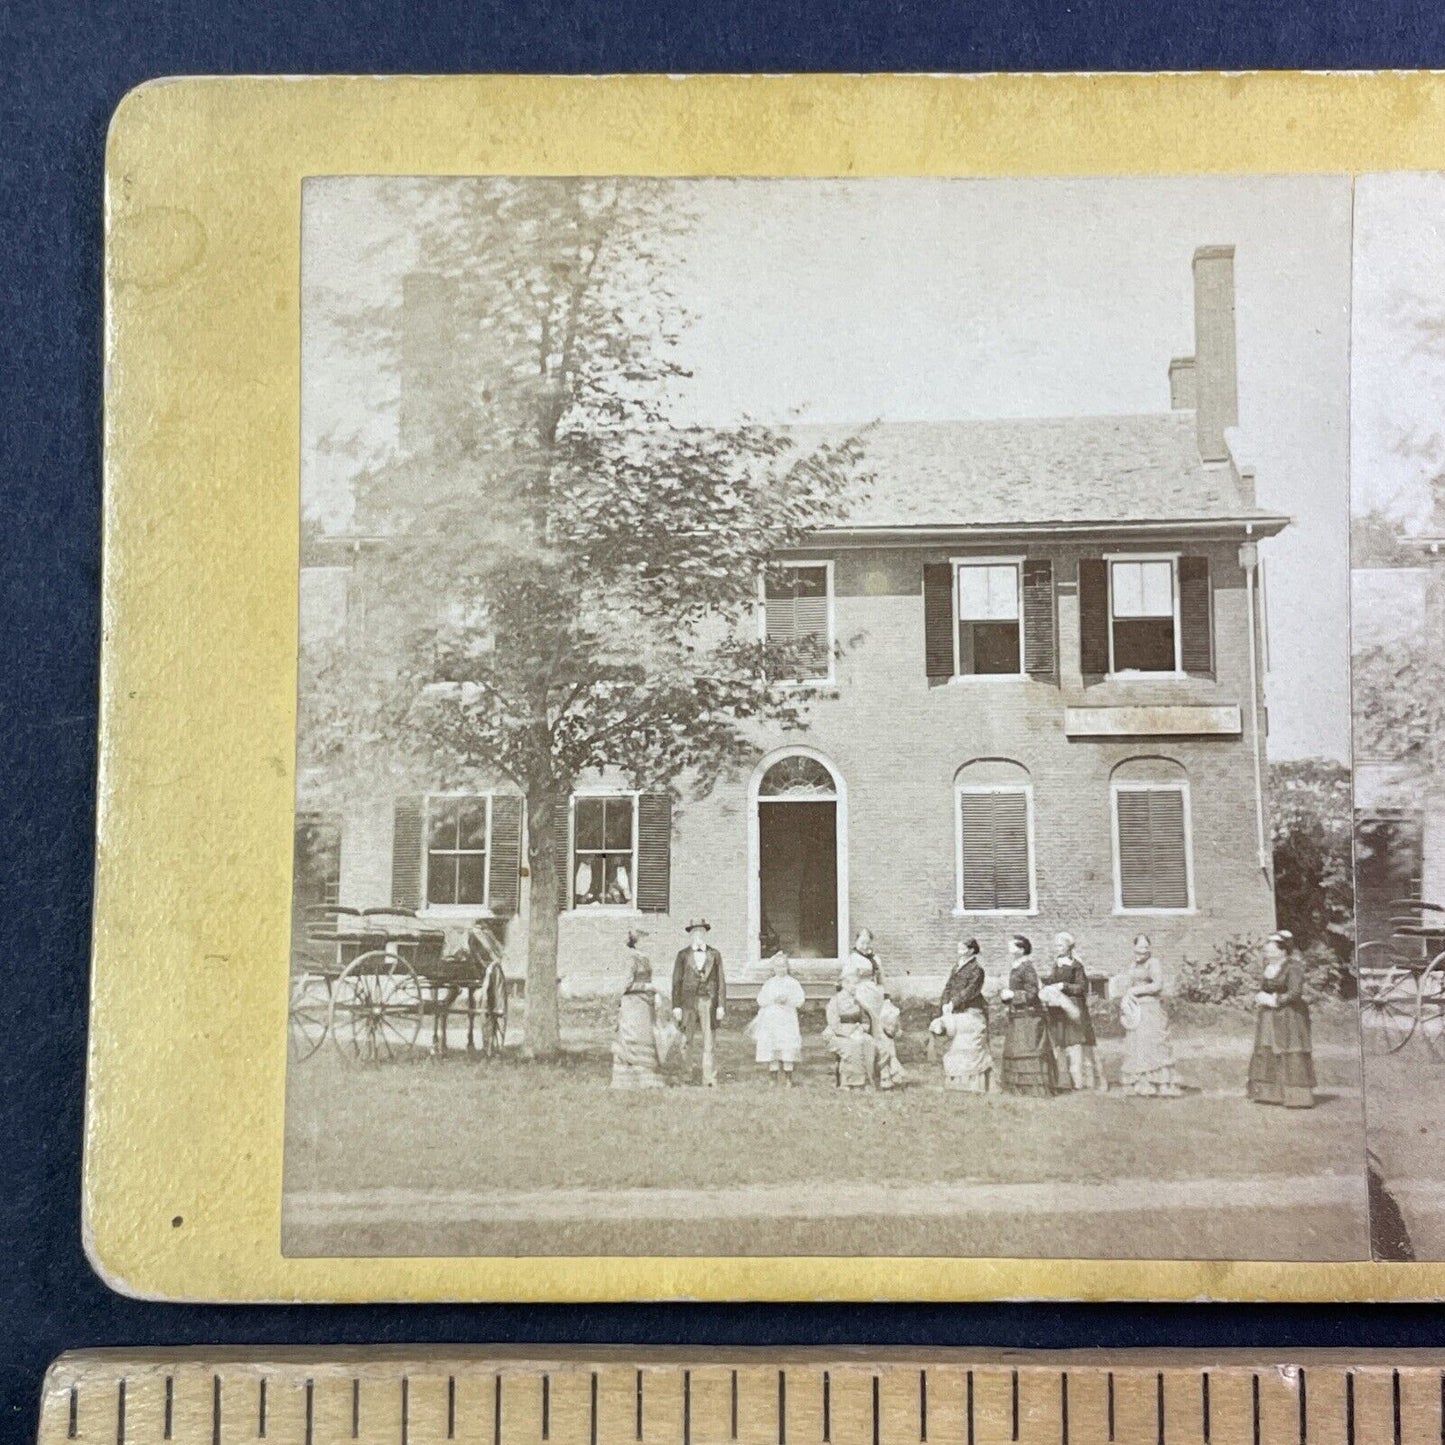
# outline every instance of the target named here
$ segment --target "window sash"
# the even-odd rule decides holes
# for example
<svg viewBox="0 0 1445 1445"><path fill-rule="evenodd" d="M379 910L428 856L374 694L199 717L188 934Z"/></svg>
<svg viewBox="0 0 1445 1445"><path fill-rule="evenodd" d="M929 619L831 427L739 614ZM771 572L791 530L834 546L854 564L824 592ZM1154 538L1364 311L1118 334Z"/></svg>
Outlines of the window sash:
<svg viewBox="0 0 1445 1445"><path fill-rule="evenodd" d="M1116 864L1116 906L1120 912L1187 912L1193 909L1193 894L1190 809L1187 786L1180 784L1116 784L1114 788L1114 821Z"/></svg>
<svg viewBox="0 0 1445 1445"><path fill-rule="evenodd" d="M1031 786L1007 785L995 787L961 787L957 790L958 870L958 906L961 912L1027 914L1035 910L1033 811Z"/></svg>
<svg viewBox="0 0 1445 1445"><path fill-rule="evenodd" d="M1016 563L974 562L960 562L956 564L958 617L961 622L1018 622L1021 616L1020 595L1020 566Z"/></svg>
<svg viewBox="0 0 1445 1445"><path fill-rule="evenodd" d="M426 798L423 836L426 841L421 896L424 907L461 907L485 910L489 903L489 860L492 828L492 793L468 795L430 795ZM462 846L462 813L468 806L481 808L481 846ZM443 809L455 813L450 821L450 844L443 833L441 844L434 841L436 824ZM464 870L469 879L477 879L480 888L464 888ZM447 896L434 896L440 890ZM439 890L439 884L450 884Z"/></svg>
<svg viewBox="0 0 1445 1445"><path fill-rule="evenodd" d="M1111 674L1154 676L1177 676L1182 672L1181 649L1180 599L1177 554L1164 556L1106 557L1107 568L1109 665ZM1128 637L1134 645L1148 645L1140 641L1150 626L1169 625L1170 654L1168 666L1150 667L1122 666L1120 662L1121 643ZM1167 607L1164 584L1167 579Z"/></svg>
<svg viewBox="0 0 1445 1445"><path fill-rule="evenodd" d="M833 670L833 579L831 562L783 564L786 580L766 574L761 587L760 636L763 643L790 647L801 664L798 676L783 680L802 684L831 681Z"/></svg>
<svg viewBox="0 0 1445 1445"><path fill-rule="evenodd" d="M629 909L637 908L638 864L638 794L634 792L574 794L571 803L570 831L567 882L567 906L572 909L609 907ZM579 813L598 807L597 828L587 827L587 842L579 842ZM611 881L616 881L616 867L625 869L626 897L609 900L606 895ZM588 893L580 896L578 882L584 864L589 868ZM627 820L627 838L625 843L613 828L619 814ZM585 901L595 889L599 896L591 901Z"/></svg>

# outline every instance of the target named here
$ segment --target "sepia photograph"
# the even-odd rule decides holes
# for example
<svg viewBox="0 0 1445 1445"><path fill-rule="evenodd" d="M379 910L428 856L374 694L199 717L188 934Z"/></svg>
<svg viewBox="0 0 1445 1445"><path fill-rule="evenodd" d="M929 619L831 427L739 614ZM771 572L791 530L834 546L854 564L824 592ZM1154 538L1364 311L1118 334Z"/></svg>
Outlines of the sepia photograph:
<svg viewBox="0 0 1445 1445"><path fill-rule="evenodd" d="M1357 931L1374 1251L1382 1260L1445 1260L1445 1135L1433 1108L1434 1093L1445 1074L1445 717L1441 709L1445 627L1445 436L1439 407L1445 362L1445 176L1397 174L1361 177L1357 184L1352 367L1352 633Z"/></svg>
<svg viewBox="0 0 1445 1445"><path fill-rule="evenodd" d="M1445 363L1445 299L1418 279L1444 275L1445 182L1403 177L1366 191L1344 176L1054 180L833 180L315 176L302 188L301 486L295 824L282 1247L287 1256L880 1256L1337 1261L1444 1243L1440 1135L1424 1103L1445 1049L1445 805L1430 792L1444 497L1445 446L1427 404ZM1408 221L1418 264L1402 262L1392 239ZM1375 368L1351 379L1352 328Z"/></svg>

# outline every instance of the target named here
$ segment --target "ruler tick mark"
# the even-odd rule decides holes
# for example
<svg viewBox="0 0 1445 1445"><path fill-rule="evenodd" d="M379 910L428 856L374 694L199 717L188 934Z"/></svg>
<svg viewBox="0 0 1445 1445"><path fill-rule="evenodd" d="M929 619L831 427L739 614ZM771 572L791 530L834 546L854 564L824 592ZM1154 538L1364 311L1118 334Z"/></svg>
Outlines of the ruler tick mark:
<svg viewBox="0 0 1445 1445"><path fill-rule="evenodd" d="M638 1369L636 1373L635 1383L636 1391L635 1416L635 1436L638 1441L643 1440L644 1387L642 1370Z"/></svg>
<svg viewBox="0 0 1445 1445"><path fill-rule="evenodd" d="M1307 1382L1305 1369L1301 1366L1297 1372L1298 1396L1298 1421L1299 1445L1308 1445L1307 1408Z"/></svg>
<svg viewBox="0 0 1445 1445"><path fill-rule="evenodd" d="M502 1423L502 1379L499 1372L494 1378L493 1431L494 1445L501 1445Z"/></svg>
<svg viewBox="0 0 1445 1445"><path fill-rule="evenodd" d="M456 1383L454 1375L449 1375L447 1393L447 1439L455 1439L456 1407Z"/></svg>
<svg viewBox="0 0 1445 1445"><path fill-rule="evenodd" d="M1011 1441L1018 1441L1019 1437L1019 1375L1016 1368L1011 1373Z"/></svg>
<svg viewBox="0 0 1445 1445"><path fill-rule="evenodd" d="M117 1445L125 1445L126 1417L126 1381L123 1377L118 1383L117 1396Z"/></svg>
<svg viewBox="0 0 1445 1445"><path fill-rule="evenodd" d="M1165 1385L1164 1376L1161 1370L1156 1376L1156 1407L1157 1445L1165 1445Z"/></svg>
<svg viewBox="0 0 1445 1445"><path fill-rule="evenodd" d="M880 1445L880 1394L881 1396L879 1376L874 1375L872 1379L872 1445Z"/></svg>
<svg viewBox="0 0 1445 1445"><path fill-rule="evenodd" d="M1440 1380L1440 1433L1441 1445L1445 1445L1445 1371L1442 1370Z"/></svg>
<svg viewBox="0 0 1445 1445"><path fill-rule="evenodd" d="M824 1370L822 1385L822 1440L825 1445L831 1445L831 1394L830 1373ZM1442 1412L1445 1412L1445 1373L1442 1373ZM1442 1424L1442 1445L1445 1445L1445 1424ZM1442 1421L1445 1421L1445 1413L1442 1413Z"/></svg>
<svg viewBox="0 0 1445 1445"><path fill-rule="evenodd" d="M928 1437L928 1413L927 1374L926 1370L919 1370L919 1437L922 1445L926 1445Z"/></svg>
<svg viewBox="0 0 1445 1445"><path fill-rule="evenodd" d="M213 1377L212 1406L213 1413L212 1424L212 1439L213 1445L221 1445L222 1399L222 1388L220 1376L216 1373Z"/></svg>
<svg viewBox="0 0 1445 1445"><path fill-rule="evenodd" d="M1354 1371L1347 1371L1345 1381L1346 1445L1355 1445L1355 1408Z"/></svg>
<svg viewBox="0 0 1445 1445"><path fill-rule="evenodd" d="M691 1439L691 1379L689 1370L683 1370L683 1410L682 1414L683 1432L683 1445L690 1445Z"/></svg>
<svg viewBox="0 0 1445 1445"><path fill-rule="evenodd" d="M403 1375L401 1381L401 1445L408 1445L409 1425L409 1376ZM546 1439L545 1424L545 1411L544 1413L544 1429L543 1438Z"/></svg>
<svg viewBox="0 0 1445 1445"><path fill-rule="evenodd" d="M266 1438L267 1428L267 1381L263 1376L258 1383L258 1438L262 1439Z"/></svg>
<svg viewBox="0 0 1445 1445"><path fill-rule="evenodd" d="M78 1394L76 1385L71 1385L69 1392L68 1417L68 1438L73 1439L77 1438L78 1430ZM1442 1404L1445 1404L1445 1374L1442 1374ZM1445 1435L1445 1428L1442 1428L1442 1435Z"/></svg>
<svg viewBox="0 0 1445 1445"><path fill-rule="evenodd" d="M1069 1410L1068 1375L1066 1371L1061 1373L1060 1380L1060 1439L1061 1445L1069 1445Z"/></svg>
<svg viewBox="0 0 1445 1445"><path fill-rule="evenodd" d="M1209 1371L1202 1371L1201 1376L1201 1393L1202 1431L1203 1445L1211 1445L1210 1381Z"/></svg>
<svg viewBox="0 0 1445 1445"><path fill-rule="evenodd" d="M974 1387L974 1371L968 1370L966 1376L966 1439L967 1445L975 1445L975 1410Z"/></svg>
<svg viewBox="0 0 1445 1445"><path fill-rule="evenodd" d="M541 1379L541 1437L544 1442L550 1440L550 1376L544 1372Z"/></svg>
<svg viewBox="0 0 1445 1445"><path fill-rule="evenodd" d="M354 1377L352 1384L352 1401L351 1438L355 1439L359 1437L360 1393L360 1382L359 1377Z"/></svg>
<svg viewBox="0 0 1445 1445"><path fill-rule="evenodd" d="M174 1381L173 1376L168 1375L165 1380L163 1424L163 1440L170 1440L172 1436Z"/></svg>
<svg viewBox="0 0 1445 1445"><path fill-rule="evenodd" d="M738 1434L738 1373L734 1369L731 1373L730 1392L730 1439L736 1439Z"/></svg>
<svg viewBox="0 0 1445 1445"><path fill-rule="evenodd" d="M1253 1445L1260 1445L1261 1437L1260 1387L1258 1373L1251 1375L1252 1385L1252 1435Z"/></svg>
<svg viewBox="0 0 1445 1445"><path fill-rule="evenodd" d="M308 1377L305 1383L305 1424L304 1445L313 1445L314 1415L314 1380Z"/></svg>
<svg viewBox="0 0 1445 1445"><path fill-rule="evenodd" d="M1113 1371L1108 1371L1106 1384L1107 1426L1108 1441L1113 1442L1115 1438L1115 1387Z"/></svg>
<svg viewBox="0 0 1445 1445"><path fill-rule="evenodd" d="M598 1376L594 1370L590 1376L590 1404L589 1445L597 1445L598 1435Z"/></svg>
<svg viewBox="0 0 1445 1445"><path fill-rule="evenodd" d="M1401 1388L1399 1371L1392 1371L1392 1389L1393 1433L1394 1445L1401 1445L1402 1427Z"/></svg>
<svg viewBox="0 0 1445 1445"><path fill-rule="evenodd" d="M786 1445L786 1376L784 1370L779 1370L778 1375L778 1445Z"/></svg>

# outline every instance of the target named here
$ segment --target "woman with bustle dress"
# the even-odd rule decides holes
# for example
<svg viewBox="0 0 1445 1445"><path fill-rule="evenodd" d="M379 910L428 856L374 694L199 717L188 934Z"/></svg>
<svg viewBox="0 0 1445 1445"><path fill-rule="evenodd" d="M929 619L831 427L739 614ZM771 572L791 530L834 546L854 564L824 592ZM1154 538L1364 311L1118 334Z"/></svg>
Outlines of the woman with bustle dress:
<svg viewBox="0 0 1445 1445"><path fill-rule="evenodd" d="M798 1014L806 999L802 984L791 975L789 957L779 951L772 959L773 974L762 986L757 996L757 1013L750 1027L755 1045L755 1062L768 1065L771 1084L778 1085L780 1076L786 1086L792 1087L794 1066L801 1060L802 1045Z"/></svg>
<svg viewBox="0 0 1445 1445"><path fill-rule="evenodd" d="M978 957L980 950L977 939L971 938L958 944L958 957L945 985L940 1002L942 1014L929 1025L932 1033L949 1041L942 1061L946 1089L985 1093L989 1090L993 1067L988 1037L987 1006L984 996L985 974Z"/></svg>
<svg viewBox="0 0 1445 1445"><path fill-rule="evenodd" d="M846 967L838 988L827 1004L825 1027L823 1033L824 1042L837 1061L837 1083L842 1088L861 1089L872 1087L875 1082L878 1053L874 1035L873 1020L856 995L860 974L855 968Z"/></svg>
<svg viewBox="0 0 1445 1445"><path fill-rule="evenodd" d="M1248 1074L1247 1095L1253 1101L1265 1104L1279 1104L1289 1108L1308 1108L1314 1105L1315 1070L1313 1065L1310 1012L1305 996L1304 964L1288 930L1273 934L1266 943L1260 990L1255 997L1257 1013L1255 1044Z"/></svg>
<svg viewBox="0 0 1445 1445"><path fill-rule="evenodd" d="M1107 1082L1098 1057L1096 1036L1089 1009L1089 980L1085 965L1076 955L1076 941L1070 933L1057 934L1055 941L1056 956L1045 989L1045 1003L1051 990L1056 990L1059 1003L1046 1009L1046 1021L1058 1065L1058 1086L1060 1090L1102 1091L1107 1089Z"/></svg>
<svg viewBox="0 0 1445 1445"><path fill-rule="evenodd" d="M612 1044L613 1065L611 1083L613 1088L626 1089L664 1087L657 1040L656 994L650 961L636 949L642 935L641 930L631 930L627 938L629 977L620 1001L617 1025Z"/></svg>
<svg viewBox="0 0 1445 1445"><path fill-rule="evenodd" d="M1163 1002L1163 973L1161 963L1152 955L1152 944L1147 935L1141 934L1134 939L1134 957L1129 967L1114 986L1120 996L1120 1018L1126 1030L1120 1082L1126 1092L1147 1097L1179 1097L1182 1093L1175 1070L1168 1015Z"/></svg>
<svg viewBox="0 0 1445 1445"><path fill-rule="evenodd" d="M1024 935L1015 935L1009 944L1011 963L1007 985L998 996L1007 1005L1008 1014L1000 1085L1004 1092L1050 1098L1056 1087L1056 1066L1040 998L1040 980L1031 958L1032 944Z"/></svg>

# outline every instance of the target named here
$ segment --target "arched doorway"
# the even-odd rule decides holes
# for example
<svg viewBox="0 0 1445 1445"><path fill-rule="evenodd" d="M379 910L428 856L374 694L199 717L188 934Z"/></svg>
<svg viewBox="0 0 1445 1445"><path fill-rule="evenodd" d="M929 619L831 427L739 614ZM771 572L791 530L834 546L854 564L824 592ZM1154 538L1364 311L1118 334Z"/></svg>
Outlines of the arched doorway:
<svg viewBox="0 0 1445 1445"><path fill-rule="evenodd" d="M755 960L781 949L796 959L836 960L846 955L847 907L846 796L842 780L821 754L800 747L763 759L750 784L750 950Z"/></svg>

